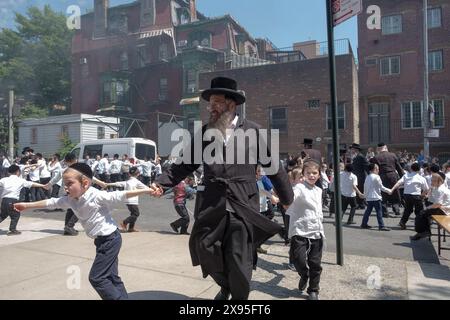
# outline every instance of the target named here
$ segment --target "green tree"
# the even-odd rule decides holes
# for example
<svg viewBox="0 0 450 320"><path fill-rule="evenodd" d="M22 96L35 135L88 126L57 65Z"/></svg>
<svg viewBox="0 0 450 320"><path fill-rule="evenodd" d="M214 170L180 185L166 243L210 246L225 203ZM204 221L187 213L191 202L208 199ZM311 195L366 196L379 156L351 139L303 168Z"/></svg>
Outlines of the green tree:
<svg viewBox="0 0 450 320"><path fill-rule="evenodd" d="M67 28L65 15L52 10L47 4L42 10L37 7L30 7L25 15L16 13L17 30L3 29L0 33L0 86L4 88L13 85L17 94L24 96L27 101L31 101L38 108L48 109L55 104L66 104L70 99L71 43L73 32Z"/></svg>
<svg viewBox="0 0 450 320"><path fill-rule="evenodd" d="M56 152L58 153L63 157L73 149L76 145L76 143L73 143L67 135L65 135L61 137L62 147Z"/></svg>

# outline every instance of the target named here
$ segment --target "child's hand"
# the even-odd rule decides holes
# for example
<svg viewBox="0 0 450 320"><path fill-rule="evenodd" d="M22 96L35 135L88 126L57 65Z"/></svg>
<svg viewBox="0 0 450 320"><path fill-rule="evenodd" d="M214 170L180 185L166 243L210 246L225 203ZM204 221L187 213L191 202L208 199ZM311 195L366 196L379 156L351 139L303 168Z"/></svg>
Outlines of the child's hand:
<svg viewBox="0 0 450 320"><path fill-rule="evenodd" d="M45 183L44 188L46 190L50 190L52 186L50 183L50 182L46 184Z"/></svg>
<svg viewBox="0 0 450 320"><path fill-rule="evenodd" d="M150 194L153 196L157 197L161 197L161 196L164 192L164 190L159 186L154 183L150 186Z"/></svg>
<svg viewBox="0 0 450 320"><path fill-rule="evenodd" d="M15 203L13 206L15 211L20 212L26 209L26 203L20 202L19 203Z"/></svg>

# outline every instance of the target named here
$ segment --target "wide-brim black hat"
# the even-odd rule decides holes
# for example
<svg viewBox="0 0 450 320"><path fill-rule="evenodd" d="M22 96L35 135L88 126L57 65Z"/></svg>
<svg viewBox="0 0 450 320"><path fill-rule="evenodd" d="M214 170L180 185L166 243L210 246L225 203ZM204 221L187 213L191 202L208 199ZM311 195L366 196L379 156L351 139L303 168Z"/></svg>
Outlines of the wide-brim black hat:
<svg viewBox="0 0 450 320"><path fill-rule="evenodd" d="M243 104L246 100L245 96L238 91L237 90L237 84L235 80L229 78L223 77L217 77L211 80L211 88L204 90L201 94L201 96L204 100L209 101L211 95L216 94L223 94L228 96L232 98L236 103L237 106Z"/></svg>
<svg viewBox="0 0 450 320"><path fill-rule="evenodd" d="M359 144L355 143L354 143L349 147L352 149L362 150L361 149L361 148Z"/></svg>

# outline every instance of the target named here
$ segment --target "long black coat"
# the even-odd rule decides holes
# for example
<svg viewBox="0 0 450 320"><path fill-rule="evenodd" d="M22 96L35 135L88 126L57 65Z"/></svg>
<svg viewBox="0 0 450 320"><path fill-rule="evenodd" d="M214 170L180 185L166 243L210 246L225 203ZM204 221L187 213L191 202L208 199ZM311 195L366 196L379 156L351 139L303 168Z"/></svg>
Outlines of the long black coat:
<svg viewBox="0 0 450 320"><path fill-rule="evenodd" d="M362 192L363 192L363 188L367 174L369 173L368 167L369 163L366 158L360 153L358 153L355 157L352 162L353 168L353 173L357 176L358 182L358 189Z"/></svg>
<svg viewBox="0 0 450 320"><path fill-rule="evenodd" d="M399 179L399 178L403 176L403 170L397 157L395 154L387 151L382 151L378 155L371 159L371 162L378 164L379 168L379 174L384 186L388 188L392 188Z"/></svg>
<svg viewBox="0 0 450 320"><path fill-rule="evenodd" d="M256 183L256 164L249 164L248 157L250 152L248 143L242 144L235 143L235 157L240 151L245 153L246 164L211 164L203 163L204 175L203 181L204 191L197 192L194 216L195 220L189 242L189 247L193 266L201 265L204 278L213 272L224 272L224 265L222 247L222 242L225 232L227 214L226 209L226 199L228 201L237 215L242 218L255 248L266 240L279 232L281 228L278 224L271 221L259 213L259 194ZM176 185L189 174L198 168L200 164L194 164L191 158L191 164L182 163L178 165L174 164L155 181L163 187L171 187ZM282 204L289 205L293 200L293 192L287 175L280 162L277 173L268 176L272 183ZM259 126L253 122L240 118L236 129L254 129L258 134ZM204 150L211 142L207 141L202 143L202 160ZM194 144L191 140L191 156L194 157ZM206 129L206 124L202 129L203 134ZM270 151L266 154L270 155Z"/></svg>

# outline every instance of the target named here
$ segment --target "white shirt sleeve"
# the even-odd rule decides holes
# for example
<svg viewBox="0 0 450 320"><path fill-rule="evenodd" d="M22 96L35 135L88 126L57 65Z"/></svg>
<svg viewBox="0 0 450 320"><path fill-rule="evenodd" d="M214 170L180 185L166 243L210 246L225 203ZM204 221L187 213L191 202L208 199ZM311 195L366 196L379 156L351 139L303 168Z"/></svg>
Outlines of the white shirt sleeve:
<svg viewBox="0 0 450 320"><path fill-rule="evenodd" d="M32 181L28 181L24 179L22 179L23 185L23 187L27 188L31 188L33 184L33 183Z"/></svg>
<svg viewBox="0 0 450 320"><path fill-rule="evenodd" d="M127 199L126 195L126 191L118 191L110 192L102 191L97 195L96 199L99 204L107 205L110 204L117 204L123 202Z"/></svg>
<svg viewBox="0 0 450 320"><path fill-rule="evenodd" d="M376 182L380 187L383 192L387 193L391 190L390 189L385 187L384 185L383 187L382 181L379 175L378 177L377 175Z"/></svg>
<svg viewBox="0 0 450 320"><path fill-rule="evenodd" d="M70 205L68 200L68 196L62 196L64 197L56 198L52 198L47 200L46 204L47 208L51 209L62 208L70 208Z"/></svg>
<svg viewBox="0 0 450 320"><path fill-rule="evenodd" d="M136 186L137 189L149 189L149 187L144 184L140 181L138 179L138 182Z"/></svg>

